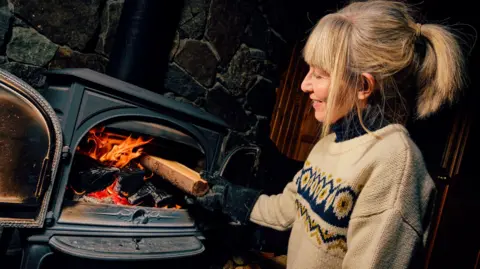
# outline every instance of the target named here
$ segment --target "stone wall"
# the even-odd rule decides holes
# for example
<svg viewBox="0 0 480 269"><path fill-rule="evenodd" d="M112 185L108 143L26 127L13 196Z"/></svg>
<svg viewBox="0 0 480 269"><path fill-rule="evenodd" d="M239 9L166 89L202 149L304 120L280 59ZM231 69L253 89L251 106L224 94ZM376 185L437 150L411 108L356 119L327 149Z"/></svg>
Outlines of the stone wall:
<svg viewBox="0 0 480 269"><path fill-rule="evenodd" d="M69 67L86 67L103 73L108 63L108 57L102 53L105 46L100 41L106 39L99 36L99 27L106 1L100 0L82 1L78 0L66 1L42 0L0 0L0 68L10 71L24 80L32 86L39 89L43 86L45 78L42 74L45 70Z"/></svg>
<svg viewBox="0 0 480 269"><path fill-rule="evenodd" d="M165 77L164 88L159 91L166 96L182 102L189 102L223 118L231 125L243 130L237 134L246 142L268 137L270 117L275 101L275 89L279 82L280 75L289 60L291 45L296 33L294 12L280 0L187 0L170 55L169 67ZM45 79L42 72L48 69L72 67L85 67L104 73L108 64L108 58L115 40L115 34L124 0L71 0L67 1L45 0L0 0L0 67L17 75L36 88L41 89Z"/></svg>
<svg viewBox="0 0 480 269"><path fill-rule="evenodd" d="M166 94L181 100L192 102L221 117L231 124L245 131L253 138L268 135L270 118L275 101L275 90L280 76L279 71L283 68L290 55L288 39L278 32L273 23L277 23L279 30L285 30L278 16L283 16L280 1L264 1L200 0L187 0L178 30L178 35L171 54L171 60L165 81L165 86L170 92ZM289 21L286 15L283 24Z"/></svg>

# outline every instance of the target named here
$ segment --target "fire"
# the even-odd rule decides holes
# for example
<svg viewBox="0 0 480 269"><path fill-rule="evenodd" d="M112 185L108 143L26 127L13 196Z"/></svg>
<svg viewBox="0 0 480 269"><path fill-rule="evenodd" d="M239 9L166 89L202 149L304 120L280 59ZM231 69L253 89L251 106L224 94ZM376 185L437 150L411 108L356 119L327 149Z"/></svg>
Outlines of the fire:
<svg viewBox="0 0 480 269"><path fill-rule="evenodd" d="M90 157L98 161L104 165L121 169L129 165L132 160L139 157L143 154L143 148L141 147L147 144L153 140L153 138L145 140L141 137L135 138L120 135L114 133L106 132L104 127L99 128L94 128L90 130L87 136L87 142L93 144L91 148L86 150L77 147L77 151ZM109 186L102 190L86 194L87 196L102 200L108 198L112 200L114 204L121 205L139 205L143 202L136 204L131 204L125 196L127 195L117 192L117 184L120 184L118 178L116 177L113 183ZM139 163L135 162L130 165L135 166L142 170L145 170L143 166ZM164 206L161 208L171 208L180 209L181 205L176 205L172 206ZM144 176L144 180L147 180L155 175L151 172L150 174ZM85 192L80 193L71 188L78 195L84 195Z"/></svg>
<svg viewBox="0 0 480 269"><path fill-rule="evenodd" d="M93 142L94 144L93 148L88 152L88 156L106 165L121 168L125 167L132 160L140 156L143 152L143 148L138 148L153 140L153 138L144 141L142 137L135 139L130 136L124 138L118 135L112 133L104 132L104 128L90 130L88 136L88 142Z"/></svg>

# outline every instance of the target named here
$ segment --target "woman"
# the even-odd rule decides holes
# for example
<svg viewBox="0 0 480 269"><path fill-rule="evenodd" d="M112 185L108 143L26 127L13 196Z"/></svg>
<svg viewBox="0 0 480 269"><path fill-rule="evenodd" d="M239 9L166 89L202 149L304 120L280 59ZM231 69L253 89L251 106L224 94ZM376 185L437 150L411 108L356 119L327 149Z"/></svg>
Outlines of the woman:
<svg viewBox="0 0 480 269"><path fill-rule="evenodd" d="M445 103L453 101L456 93L462 86L464 62L460 48L453 34L440 24L416 24L406 3L380 0L352 3L337 12L323 17L311 32L304 49L304 59L311 67L300 88L311 97L316 119L322 123L322 137L311 151L303 167L279 195L266 196L259 191L234 185L218 176L207 178L213 187L206 196L196 199L199 204L210 210L219 210L241 224L251 222L278 230L292 229L289 243L287 268L418 268L421 261L418 257L426 243L435 191L434 184L425 166L422 154L414 143L403 125L409 117L424 118L435 112Z"/></svg>

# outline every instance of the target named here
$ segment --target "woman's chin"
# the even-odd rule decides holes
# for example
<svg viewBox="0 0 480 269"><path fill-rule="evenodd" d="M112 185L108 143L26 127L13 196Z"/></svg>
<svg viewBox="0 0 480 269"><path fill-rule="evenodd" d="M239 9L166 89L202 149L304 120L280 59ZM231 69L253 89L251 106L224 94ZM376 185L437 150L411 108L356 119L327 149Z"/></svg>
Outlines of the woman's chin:
<svg viewBox="0 0 480 269"><path fill-rule="evenodd" d="M325 117L325 113L324 113L320 111L315 111L315 117L317 121L322 122L323 122Z"/></svg>

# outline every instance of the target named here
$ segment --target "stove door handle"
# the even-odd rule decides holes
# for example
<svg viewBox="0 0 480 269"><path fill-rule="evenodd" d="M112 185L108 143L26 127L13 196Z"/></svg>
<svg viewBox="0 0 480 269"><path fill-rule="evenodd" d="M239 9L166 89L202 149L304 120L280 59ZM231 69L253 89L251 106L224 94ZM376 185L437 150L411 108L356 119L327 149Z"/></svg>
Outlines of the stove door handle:
<svg viewBox="0 0 480 269"><path fill-rule="evenodd" d="M48 173L48 169L50 166L50 162L48 157L46 157L43 161L39 176L39 178L36 189L35 196L37 200L37 201L41 201L42 197L46 190L46 186L48 186L49 185L50 173Z"/></svg>

